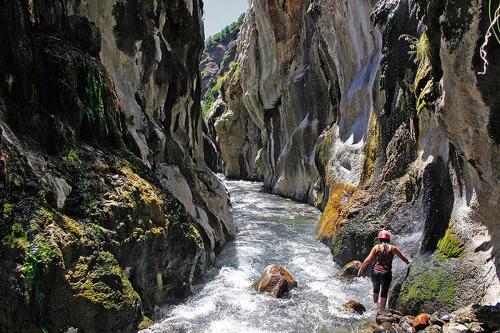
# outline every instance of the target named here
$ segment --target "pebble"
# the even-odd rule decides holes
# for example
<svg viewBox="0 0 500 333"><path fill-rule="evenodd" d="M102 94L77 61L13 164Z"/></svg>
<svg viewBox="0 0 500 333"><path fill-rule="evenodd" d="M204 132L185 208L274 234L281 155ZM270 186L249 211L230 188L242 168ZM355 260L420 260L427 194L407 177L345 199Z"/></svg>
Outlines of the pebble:
<svg viewBox="0 0 500 333"><path fill-rule="evenodd" d="M441 316L439 319L445 322L449 322L450 320L450 315L446 314L446 315Z"/></svg>

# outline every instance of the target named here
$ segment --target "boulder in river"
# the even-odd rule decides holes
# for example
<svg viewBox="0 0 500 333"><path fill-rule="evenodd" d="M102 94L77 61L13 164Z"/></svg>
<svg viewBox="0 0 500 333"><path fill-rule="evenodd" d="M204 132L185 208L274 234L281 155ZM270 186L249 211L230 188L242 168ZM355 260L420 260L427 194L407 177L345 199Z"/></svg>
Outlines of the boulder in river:
<svg viewBox="0 0 500 333"><path fill-rule="evenodd" d="M344 308L350 311L355 312L359 314L363 314L366 310L366 308L360 303L353 300L351 300L349 301L343 305Z"/></svg>
<svg viewBox="0 0 500 333"><path fill-rule="evenodd" d="M269 265L265 270L260 279L252 285L252 288L260 292L264 292L269 294L274 297L280 298L294 288L297 287L297 283L290 273L282 267L278 265Z"/></svg>
<svg viewBox="0 0 500 333"><path fill-rule="evenodd" d="M358 276L357 275L358 271L362 264L360 261L351 261L342 268L335 276L335 278L341 281L348 282L353 281L351 280Z"/></svg>

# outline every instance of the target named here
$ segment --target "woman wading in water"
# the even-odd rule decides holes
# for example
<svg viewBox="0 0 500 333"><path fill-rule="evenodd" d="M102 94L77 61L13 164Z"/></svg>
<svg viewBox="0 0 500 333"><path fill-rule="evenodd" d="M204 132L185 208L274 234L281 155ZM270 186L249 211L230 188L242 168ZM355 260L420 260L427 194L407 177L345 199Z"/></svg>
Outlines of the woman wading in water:
<svg viewBox="0 0 500 333"><path fill-rule="evenodd" d="M408 265L410 262L395 245L389 244L391 236L390 231L383 230L378 233L378 240L382 243L373 247L370 253L361 266L358 272L358 276L362 276L367 266L374 260L375 260L371 273L371 278L373 285L373 300L376 304L379 299L379 293L380 295L380 310L384 311L386 306L388 293L392 279L392 263L395 254L399 257Z"/></svg>

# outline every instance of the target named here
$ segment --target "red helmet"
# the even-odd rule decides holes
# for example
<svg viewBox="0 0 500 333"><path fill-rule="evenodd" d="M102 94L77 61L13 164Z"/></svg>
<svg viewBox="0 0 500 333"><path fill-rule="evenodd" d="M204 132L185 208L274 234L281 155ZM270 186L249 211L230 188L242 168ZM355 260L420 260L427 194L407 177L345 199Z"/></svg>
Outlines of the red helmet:
<svg viewBox="0 0 500 333"><path fill-rule="evenodd" d="M391 233L389 231L385 230L381 230L378 234L378 237L376 238L386 240L390 240L391 237Z"/></svg>

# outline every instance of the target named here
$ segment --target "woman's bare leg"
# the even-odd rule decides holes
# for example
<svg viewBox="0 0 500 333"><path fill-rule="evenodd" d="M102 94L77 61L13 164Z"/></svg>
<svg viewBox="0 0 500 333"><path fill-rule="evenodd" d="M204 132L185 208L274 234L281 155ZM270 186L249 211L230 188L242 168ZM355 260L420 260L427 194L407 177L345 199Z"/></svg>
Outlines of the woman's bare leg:
<svg viewBox="0 0 500 333"><path fill-rule="evenodd" d="M387 298L381 297L380 306L380 310L383 311L384 311L386 306L387 300Z"/></svg>
<svg viewBox="0 0 500 333"><path fill-rule="evenodd" d="M378 303L379 298L379 294L377 293L373 293L373 299L374 303Z"/></svg>

